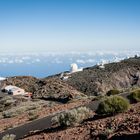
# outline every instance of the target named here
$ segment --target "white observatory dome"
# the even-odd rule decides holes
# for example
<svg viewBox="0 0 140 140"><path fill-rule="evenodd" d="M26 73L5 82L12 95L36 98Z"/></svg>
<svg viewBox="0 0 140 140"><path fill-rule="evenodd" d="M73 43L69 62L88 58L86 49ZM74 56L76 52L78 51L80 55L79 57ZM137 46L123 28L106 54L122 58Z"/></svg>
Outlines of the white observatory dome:
<svg viewBox="0 0 140 140"><path fill-rule="evenodd" d="M76 63L72 63L74 64L71 64L71 72L76 72L78 69L78 67Z"/></svg>

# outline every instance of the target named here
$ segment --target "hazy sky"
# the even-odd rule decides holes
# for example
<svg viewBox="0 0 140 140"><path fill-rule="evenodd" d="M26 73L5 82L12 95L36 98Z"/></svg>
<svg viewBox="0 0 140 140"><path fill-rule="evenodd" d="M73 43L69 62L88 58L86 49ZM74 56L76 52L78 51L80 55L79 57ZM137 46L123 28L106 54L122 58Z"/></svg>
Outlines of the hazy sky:
<svg viewBox="0 0 140 140"><path fill-rule="evenodd" d="M0 0L0 52L11 51L15 52L46 51L79 51L112 50L140 50L140 0Z"/></svg>

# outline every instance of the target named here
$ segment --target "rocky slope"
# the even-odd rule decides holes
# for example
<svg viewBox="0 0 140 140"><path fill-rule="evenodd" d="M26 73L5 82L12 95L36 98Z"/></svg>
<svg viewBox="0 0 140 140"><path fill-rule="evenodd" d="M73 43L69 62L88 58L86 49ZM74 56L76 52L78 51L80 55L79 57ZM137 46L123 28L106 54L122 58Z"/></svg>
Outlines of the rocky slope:
<svg viewBox="0 0 140 140"><path fill-rule="evenodd" d="M36 90L37 84L36 84L39 80L37 78L29 76L16 76L14 77L9 77L4 81L1 83L1 87L3 87L7 85L13 85L24 89L28 92L34 92Z"/></svg>
<svg viewBox="0 0 140 140"><path fill-rule="evenodd" d="M124 89L131 88L135 86L140 86L140 58L129 58L131 59L124 60L118 63L113 63L107 64L105 65L105 69L102 69L97 66L91 67L84 69L84 71L75 73L71 75L72 76L68 79L67 83L75 88L80 91L88 95L95 95L99 93L105 93L111 89Z"/></svg>
<svg viewBox="0 0 140 140"><path fill-rule="evenodd" d="M138 103L133 105L132 105L130 109L124 113L121 113L115 116L104 118L97 118L93 116L93 118L76 127L65 129L59 130L58 132L58 129L47 132L47 130L43 132L28 137L23 140L66 140L101 140L112 139L117 140L124 139L131 140L133 139L138 140L140 135L140 112L139 107L140 109L140 103Z"/></svg>
<svg viewBox="0 0 140 140"><path fill-rule="evenodd" d="M33 97L36 98L52 99L52 100L54 99L58 100L62 102L66 102L70 100L70 99L81 98L79 97L84 97L86 96L82 93L78 91L71 86L66 83L65 83L58 79L52 78L50 79L48 79L40 81L37 82L38 86L37 90L34 91L34 93Z"/></svg>
<svg viewBox="0 0 140 140"><path fill-rule="evenodd" d="M42 79L38 79L34 77L21 76L19 77L13 77L9 78L2 83L1 85L7 85L11 84L23 88L27 91L28 91L32 92L34 97L37 98L42 98L40 97L47 98L53 98L51 97L62 99L76 98L79 96L83 96L82 92L83 93L87 95L96 95L100 93L105 94L108 90L116 88L119 89L125 89L132 88L136 86L140 87L140 58L129 58L131 59L124 60L118 63L113 63L107 64L105 65L105 69L102 69L97 66L86 68L81 72L79 72L71 74L71 76L68 80L64 81L60 79L60 74L52 76Z"/></svg>
<svg viewBox="0 0 140 140"><path fill-rule="evenodd" d="M82 93L78 91L71 86L64 82L59 79L53 78L42 79L38 79L33 77L22 76L19 76L15 77L10 77L1 84L1 86L10 85L14 85L24 89L28 92L32 92L33 94L33 98L40 98L50 100L58 101L62 102L66 102L72 99L83 97L85 97L86 96Z"/></svg>

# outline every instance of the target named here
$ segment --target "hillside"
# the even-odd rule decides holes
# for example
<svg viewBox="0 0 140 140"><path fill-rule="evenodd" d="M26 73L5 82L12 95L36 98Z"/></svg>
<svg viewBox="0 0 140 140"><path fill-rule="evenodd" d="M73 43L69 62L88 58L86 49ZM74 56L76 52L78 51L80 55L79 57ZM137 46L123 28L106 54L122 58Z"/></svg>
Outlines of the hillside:
<svg viewBox="0 0 140 140"><path fill-rule="evenodd" d="M17 76L13 77L8 77L6 80L2 81L1 86L2 87L6 85L13 85L24 89L29 92L34 92L36 89L36 84L38 80L37 78L30 76Z"/></svg>
<svg viewBox="0 0 140 140"><path fill-rule="evenodd" d="M70 127L66 129L62 129L58 130L58 129L50 131L44 130L43 132L37 133L24 139L25 140L37 140L35 139L42 140L57 140L55 139L62 140L66 140L64 139L71 140L115 140L123 140L123 139L127 140L131 140L136 139L134 140L139 140L140 132L140 119L139 114L140 116L140 109L139 111L140 106L140 102L136 104L132 105L130 109L127 111L114 116L103 118L98 118L94 117L91 119L86 121L78 126L74 127Z"/></svg>
<svg viewBox="0 0 140 140"><path fill-rule="evenodd" d="M38 86L37 90L34 91L33 97L36 98L52 99L57 100L62 102L66 102L70 100L70 99L79 98L77 97L82 97L86 96L82 93L78 91L71 86L66 83L65 83L60 80L53 78L49 79L48 79L40 81L37 82Z"/></svg>
<svg viewBox="0 0 140 140"><path fill-rule="evenodd" d="M44 139L50 140L61 139L68 139L85 140L96 139L94 140L103 139L126 139L130 138L136 139L139 137L140 129L140 109L140 103L132 104L124 111L117 114L113 114L113 116L100 116L96 111L99 104L103 100L109 98L106 96L97 96L99 97L92 96L88 97L87 95L94 95L105 94L108 90L113 89L119 89L124 93L120 94L123 98L126 98L131 104L132 101L129 96L130 92L123 92L125 91L129 91L135 88L140 87L140 58L132 58L116 63L106 64L104 69L95 66L87 68L80 72L72 73L68 79L64 80L60 79L60 74L54 75L46 78L40 79L34 77L28 76L22 76L10 77L5 80L1 82L1 87L7 85L14 85L24 89L28 92L33 92L33 99L29 99L22 96L9 96L1 98L1 108L0 115L1 127L0 132L4 131L1 136L6 133L13 132L17 137L17 139L25 135L25 140ZM86 106L92 110L86 119L78 124L72 127L67 127L67 129L59 127L57 127L51 123L52 115L66 111L70 111L71 109L75 109L79 106ZM80 114L80 117L84 116L84 113ZM120 101L118 100L119 105L122 105ZM29 125L28 129L24 129ZM29 132L33 132L31 136ZM114 99L113 102L114 105Z"/></svg>
<svg viewBox="0 0 140 140"><path fill-rule="evenodd" d="M116 63L112 63L108 64L105 65L105 69L98 68L98 66L88 67L90 68L85 68L82 72L78 72L71 75L71 76L67 81L67 83L75 88L80 91L86 94L87 95L96 95L99 93L103 93L103 94L112 89L123 89L123 90L135 87L136 86L140 86L140 58L129 58L131 59L124 60L120 62Z"/></svg>
<svg viewBox="0 0 140 140"><path fill-rule="evenodd" d="M46 97L44 98L52 97L56 96L54 97L62 99L66 98L77 97L77 94L81 96L83 96L82 92L83 93L87 95L98 95L99 93L104 94L111 89L119 89L123 90L130 89L134 87L140 86L140 58L130 58L117 63L113 63L107 64L105 65L105 69L102 69L97 66L86 68L81 72L79 72L71 74L71 76L68 80L64 81L59 78L61 74L51 76L46 78L40 79L33 77L24 76L10 77L1 84L2 85L7 85L11 84L25 89L25 90L33 93L33 97L37 98Z"/></svg>
<svg viewBox="0 0 140 140"><path fill-rule="evenodd" d="M85 95L66 83L60 80L55 78L39 79L33 77L23 76L19 76L15 77L10 77L6 80L2 82L1 86L8 85L14 85L24 89L28 92L32 92L33 94L33 98L38 98L42 99L58 101L62 102L66 102L70 100L71 99L82 97L85 97Z"/></svg>

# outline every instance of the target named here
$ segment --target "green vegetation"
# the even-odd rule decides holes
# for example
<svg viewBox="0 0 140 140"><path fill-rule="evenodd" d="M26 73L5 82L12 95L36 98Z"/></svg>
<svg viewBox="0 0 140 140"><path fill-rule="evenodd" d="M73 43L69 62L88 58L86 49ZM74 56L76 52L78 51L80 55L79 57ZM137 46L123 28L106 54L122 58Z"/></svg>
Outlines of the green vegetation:
<svg viewBox="0 0 140 140"><path fill-rule="evenodd" d="M78 107L80 108L69 110L71 111L66 111L57 115L56 116L52 118L52 123L53 125L64 126L75 126L80 123L84 120L88 118L89 118L91 112L88 108L84 107Z"/></svg>
<svg viewBox="0 0 140 140"><path fill-rule="evenodd" d="M17 135L12 134L8 134L6 135L1 139L4 140L15 140L16 136Z"/></svg>
<svg viewBox="0 0 140 140"><path fill-rule="evenodd" d="M14 105L15 101L12 97L8 96L6 96L1 99L0 100L0 112L1 112L12 107Z"/></svg>
<svg viewBox="0 0 140 140"><path fill-rule="evenodd" d="M137 90L132 91L129 96L129 98L131 101L137 103L135 102L140 102L140 89L135 89Z"/></svg>
<svg viewBox="0 0 140 140"><path fill-rule="evenodd" d="M30 111L36 111L42 108L43 107L47 106L51 107L55 105L55 103L54 102L39 100L41 99L27 100L23 98L25 97L21 96L6 96L0 99L0 119L7 118L11 118L19 115L23 113L28 113ZM35 118L37 117L33 116L31 117Z"/></svg>
<svg viewBox="0 0 140 140"><path fill-rule="evenodd" d="M36 103L28 102L27 103L23 103L18 107L14 107L8 110L4 111L3 112L2 114L4 118L9 118L17 116L23 113L23 112L39 109L41 107L40 104Z"/></svg>
<svg viewBox="0 0 140 140"><path fill-rule="evenodd" d="M34 110L30 111L28 113L29 122L30 121L37 119L39 116L37 113L38 112Z"/></svg>
<svg viewBox="0 0 140 140"><path fill-rule="evenodd" d="M16 112L16 111L11 112L13 111L4 111L2 115L3 115L4 118L9 118L14 117L18 115Z"/></svg>
<svg viewBox="0 0 140 140"><path fill-rule="evenodd" d="M107 98L102 101L101 102L98 107L97 112L99 115L111 115L123 112L127 110L129 106L129 102L125 99L122 97L118 96L114 95L116 96L111 96Z"/></svg>
<svg viewBox="0 0 140 140"><path fill-rule="evenodd" d="M116 89L111 89L113 90L110 90L106 93L108 96L120 94L120 91Z"/></svg>

